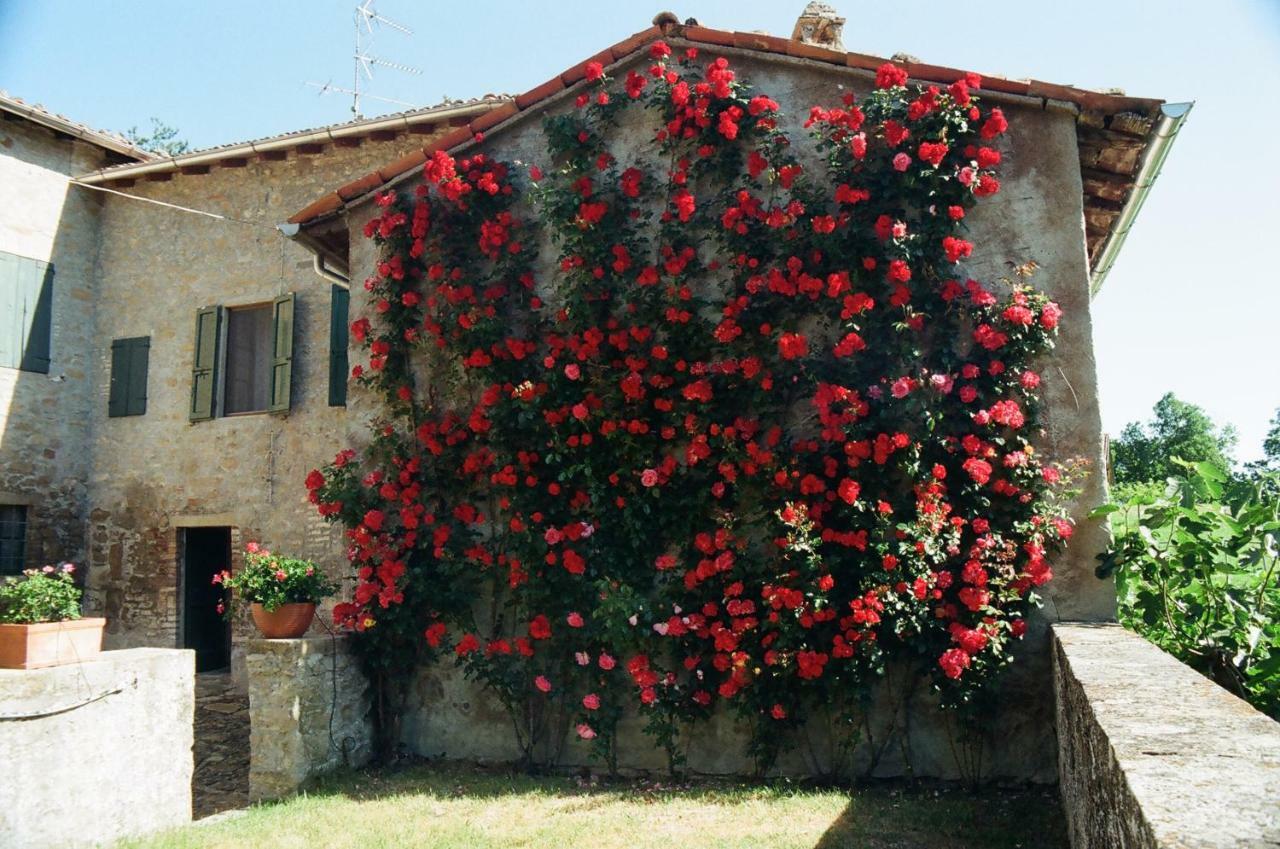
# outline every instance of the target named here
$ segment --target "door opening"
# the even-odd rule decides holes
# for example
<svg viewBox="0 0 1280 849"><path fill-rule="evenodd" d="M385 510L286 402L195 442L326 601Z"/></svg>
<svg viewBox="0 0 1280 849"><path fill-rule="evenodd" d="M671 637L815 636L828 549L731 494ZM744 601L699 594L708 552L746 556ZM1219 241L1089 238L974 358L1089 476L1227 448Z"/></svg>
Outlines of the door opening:
<svg viewBox="0 0 1280 849"><path fill-rule="evenodd" d="M181 626L182 647L196 651L196 672L204 672L228 668L230 664L231 635L229 622L220 615L217 609L223 595L221 587L213 583L213 576L225 569L230 570L231 536L229 527L194 527L183 529L182 607Z"/></svg>

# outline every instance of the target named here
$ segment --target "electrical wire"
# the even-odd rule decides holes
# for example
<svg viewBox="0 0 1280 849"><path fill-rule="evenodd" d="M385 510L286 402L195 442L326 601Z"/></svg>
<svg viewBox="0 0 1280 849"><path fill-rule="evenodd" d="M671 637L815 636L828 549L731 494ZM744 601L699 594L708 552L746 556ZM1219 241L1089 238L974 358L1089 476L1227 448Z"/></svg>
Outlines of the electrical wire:
<svg viewBox="0 0 1280 849"><path fill-rule="evenodd" d="M218 220L258 228L268 229L280 233L275 224L259 221L250 221L216 213L131 194L102 186L89 184L72 179L68 181L73 185L88 189L148 203L191 214L199 215Z"/></svg>

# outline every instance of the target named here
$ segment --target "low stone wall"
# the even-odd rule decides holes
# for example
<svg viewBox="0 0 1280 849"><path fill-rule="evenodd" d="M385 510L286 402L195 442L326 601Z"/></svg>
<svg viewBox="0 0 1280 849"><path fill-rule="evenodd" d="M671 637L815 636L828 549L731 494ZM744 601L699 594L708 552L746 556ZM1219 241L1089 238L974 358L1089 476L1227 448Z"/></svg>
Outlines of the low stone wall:
<svg viewBox="0 0 1280 849"><path fill-rule="evenodd" d="M189 823L192 815L191 790L193 767L194 653L186 650L139 648L105 653L81 663L37 670L0 670L0 849L34 849L88 846Z"/></svg>
<svg viewBox="0 0 1280 849"><path fill-rule="evenodd" d="M250 708L250 801L287 797L312 777L345 764L360 766L368 762L373 751L368 686L344 638L317 637L288 640L253 639L246 642L245 652Z"/></svg>
<svg viewBox="0 0 1280 849"><path fill-rule="evenodd" d="M1052 642L1061 791L1074 849L1215 849L1280 846L1280 725L1138 636L1114 624L1055 624Z"/></svg>

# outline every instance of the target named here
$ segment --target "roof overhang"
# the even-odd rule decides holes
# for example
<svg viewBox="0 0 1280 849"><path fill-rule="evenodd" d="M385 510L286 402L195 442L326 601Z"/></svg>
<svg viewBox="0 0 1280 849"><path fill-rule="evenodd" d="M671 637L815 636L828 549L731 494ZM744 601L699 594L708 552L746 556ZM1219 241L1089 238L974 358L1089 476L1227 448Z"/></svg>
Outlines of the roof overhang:
<svg viewBox="0 0 1280 849"><path fill-rule="evenodd" d="M0 111L35 123L53 131L82 141L132 160L149 160L153 154L136 147L123 138L97 131L59 115L9 96L0 94Z"/></svg>
<svg viewBox="0 0 1280 849"><path fill-rule="evenodd" d="M280 154L306 146L361 139L381 134L405 132L436 132L443 126L464 126L475 117L508 103L510 98L492 97L457 105L448 105L276 136L261 140L239 143L131 164L102 169L77 178L79 182L94 185L130 180L187 169L194 171L227 161L274 153Z"/></svg>

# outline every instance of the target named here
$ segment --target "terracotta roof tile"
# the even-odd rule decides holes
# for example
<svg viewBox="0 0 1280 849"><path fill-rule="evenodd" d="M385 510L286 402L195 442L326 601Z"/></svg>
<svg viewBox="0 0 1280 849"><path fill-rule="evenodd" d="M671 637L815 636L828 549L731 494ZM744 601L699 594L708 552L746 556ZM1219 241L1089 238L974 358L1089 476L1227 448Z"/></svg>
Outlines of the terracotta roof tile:
<svg viewBox="0 0 1280 849"><path fill-rule="evenodd" d="M303 223L326 215L339 209L343 204L343 200L337 191L324 196L313 202L290 218L290 223Z"/></svg>
<svg viewBox="0 0 1280 849"><path fill-rule="evenodd" d="M544 83L517 96L515 102L518 108L525 109L534 104L558 93L566 87L560 74Z"/></svg>
<svg viewBox="0 0 1280 849"><path fill-rule="evenodd" d="M565 86L569 86L585 78L587 66L593 62L598 62L603 66L611 64L615 59L611 47L606 49L587 59L567 69L560 75Z"/></svg>
<svg viewBox="0 0 1280 849"><path fill-rule="evenodd" d="M397 176L424 164L428 158L424 149L418 149L380 168L378 172L384 182L388 182Z"/></svg>
<svg viewBox="0 0 1280 849"><path fill-rule="evenodd" d="M655 25L649 28L636 33L612 46L611 51L615 61L630 54L638 49L647 45L663 36L662 30Z"/></svg>
<svg viewBox="0 0 1280 849"><path fill-rule="evenodd" d="M380 173L376 171L368 174L337 189L337 194L345 201L364 194L378 188L384 181Z"/></svg>
<svg viewBox="0 0 1280 849"><path fill-rule="evenodd" d="M469 127L470 131L474 134L481 133L517 114L521 109L513 102L508 102L497 108L482 114L471 121Z"/></svg>
<svg viewBox="0 0 1280 849"><path fill-rule="evenodd" d="M752 32L736 32L732 34L733 46L741 49L762 51L781 54L786 54L788 50L788 39L782 37Z"/></svg>
<svg viewBox="0 0 1280 849"><path fill-rule="evenodd" d="M691 41L730 47L735 46L733 32L716 30L694 25L683 28L682 36Z"/></svg>
<svg viewBox="0 0 1280 849"><path fill-rule="evenodd" d="M431 154L438 150L448 150L461 144L472 140L474 135L469 127L461 127L436 138L424 146L424 153Z"/></svg>
<svg viewBox="0 0 1280 849"><path fill-rule="evenodd" d="M846 53L800 41L790 40L787 44L787 54L797 58L804 58L834 64L844 64Z"/></svg>

